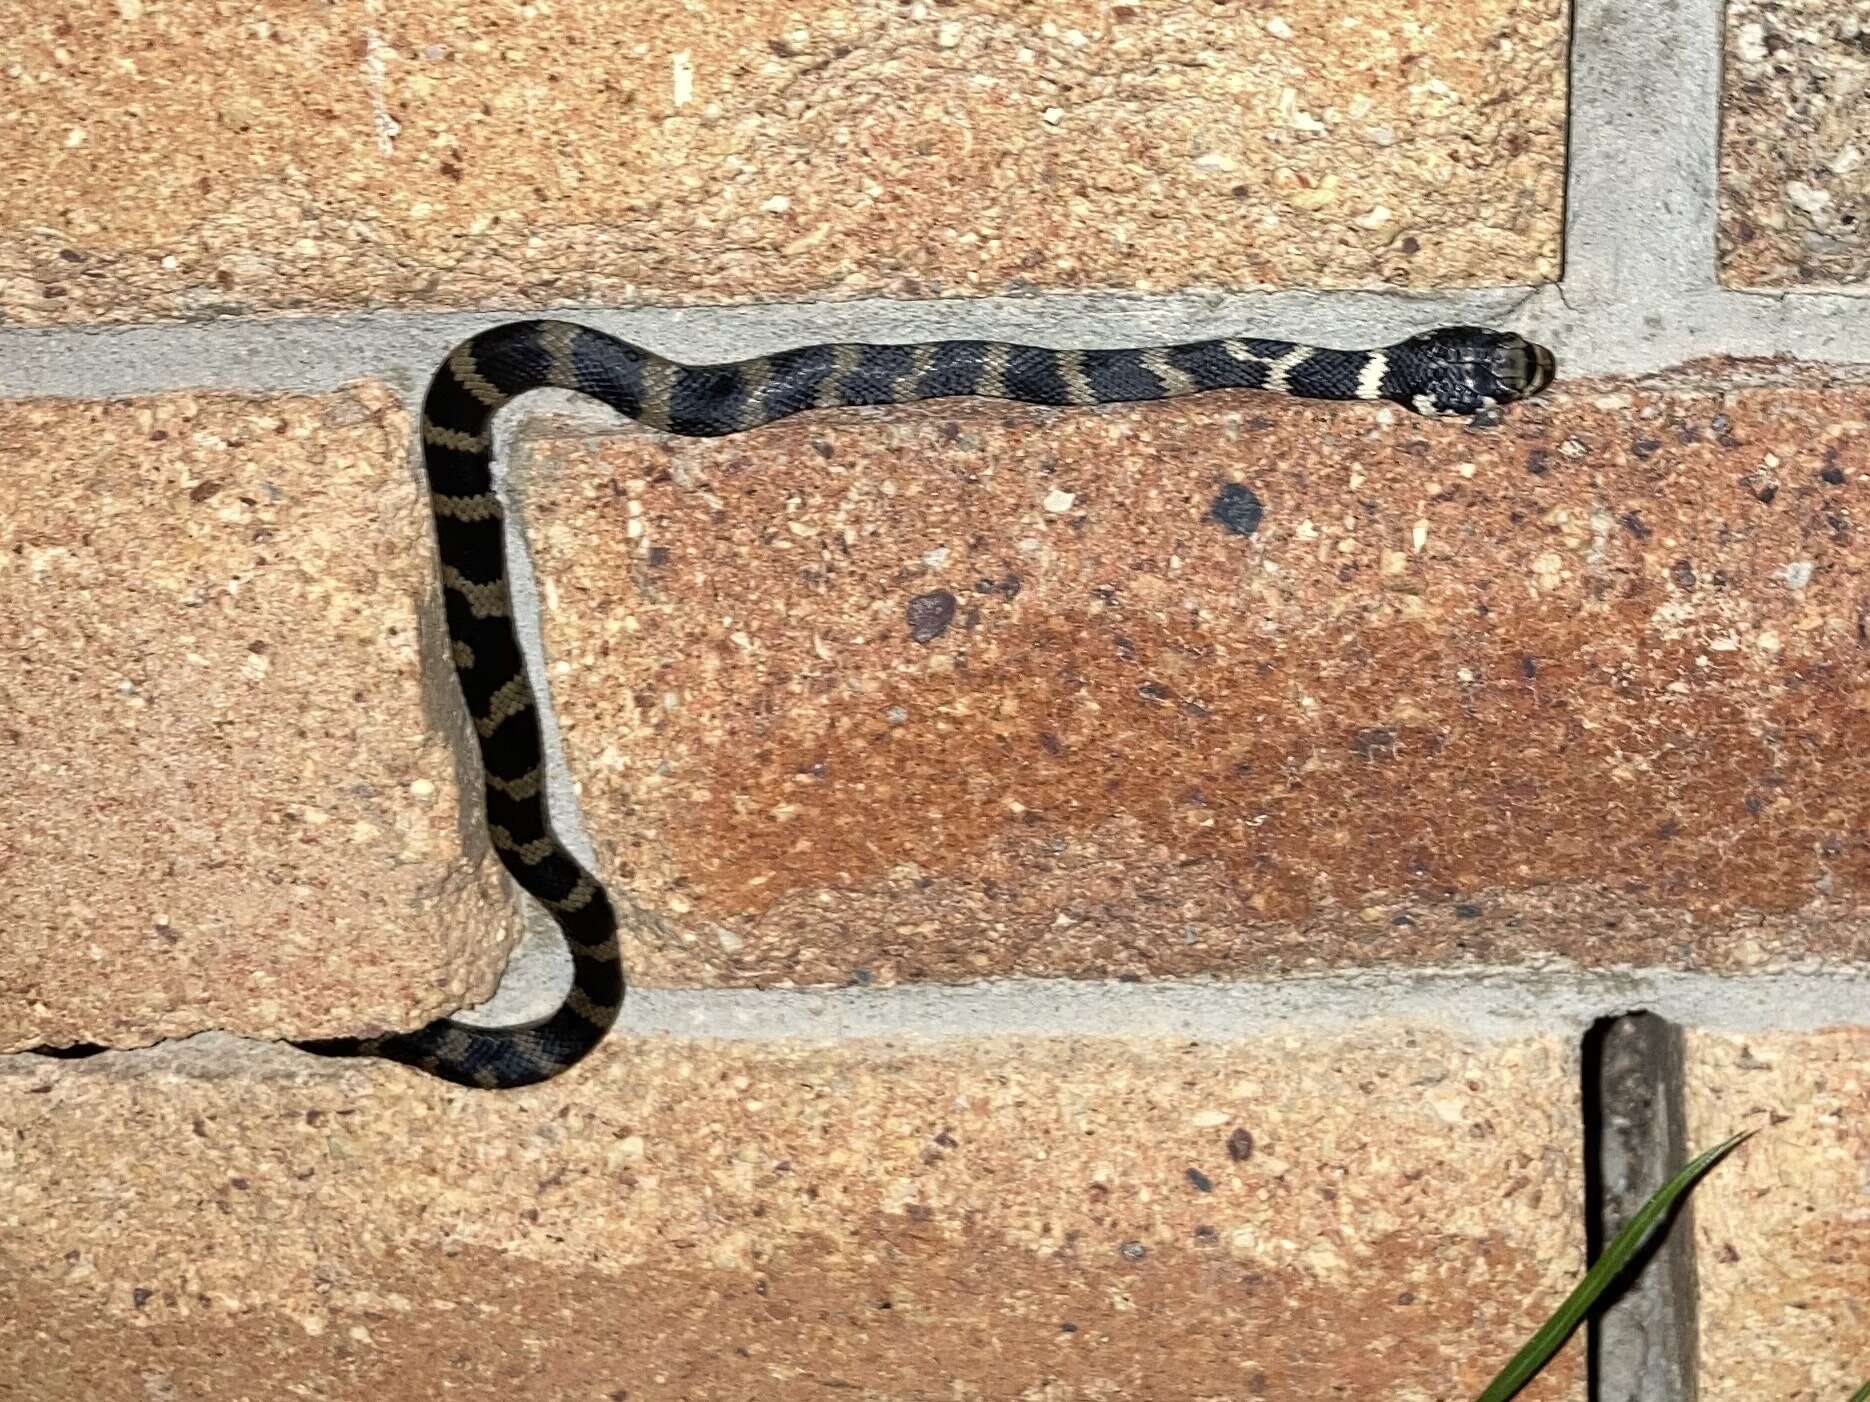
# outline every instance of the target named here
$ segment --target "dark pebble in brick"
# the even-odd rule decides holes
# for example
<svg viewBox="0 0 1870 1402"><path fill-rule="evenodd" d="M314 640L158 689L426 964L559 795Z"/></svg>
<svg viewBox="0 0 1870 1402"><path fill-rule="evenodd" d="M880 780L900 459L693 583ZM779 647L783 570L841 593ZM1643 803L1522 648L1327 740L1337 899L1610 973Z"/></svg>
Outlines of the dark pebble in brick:
<svg viewBox="0 0 1870 1402"><path fill-rule="evenodd" d="M906 611L906 618L911 637L918 643L928 644L946 631L955 616L957 605L956 596L946 590L939 590L917 596L909 601Z"/></svg>
<svg viewBox="0 0 1870 1402"><path fill-rule="evenodd" d="M1211 504L1209 515L1231 533L1250 537L1263 521L1264 509L1262 502L1252 490L1243 485L1230 483L1223 487Z"/></svg>

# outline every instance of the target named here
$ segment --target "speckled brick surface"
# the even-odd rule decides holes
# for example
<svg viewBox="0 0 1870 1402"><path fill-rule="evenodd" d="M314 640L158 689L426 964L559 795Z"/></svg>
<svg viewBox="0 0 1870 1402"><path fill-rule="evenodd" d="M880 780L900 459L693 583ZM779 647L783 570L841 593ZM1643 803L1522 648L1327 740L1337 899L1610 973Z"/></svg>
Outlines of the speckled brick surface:
<svg viewBox="0 0 1870 1402"><path fill-rule="evenodd" d="M409 466L407 414L387 390L368 387L318 398L174 396L112 403L0 401L0 843L0 1049L54 1041L141 1042L215 1026L266 1037L416 1022L493 983L513 918L490 863L464 861L452 754L425 704L418 653L418 604L433 588L426 501Z"/></svg>
<svg viewBox="0 0 1870 1402"><path fill-rule="evenodd" d="M274 1071L119 1071L106 1063L0 1063L0 1370L36 1402L141 1402L149 1396L526 1399L991 1398L1309 1399L1341 1392L1421 1402L1465 1402L1569 1287L1582 1259L1576 1066L1560 1038L1486 1045L1394 1025L1352 1037L1285 1036L1229 1045L1048 1041L825 1048L618 1040L564 1081L504 1097L456 1091L396 1068L343 1069L277 1052ZM1526 1397L1583 1398L1576 1348Z"/></svg>
<svg viewBox="0 0 1870 1402"><path fill-rule="evenodd" d="M1477 431L1391 412L1222 396L1081 414L968 403L810 417L723 441L675 443L642 431L542 439L526 450L527 516L543 574L557 707L605 873L639 908L630 966L648 981L851 983L989 974L1154 975L1543 958L1728 970L1870 953L1870 715L1861 681L1870 613L1870 397L1851 391L1609 388L1547 397Z"/></svg>
<svg viewBox="0 0 1870 1402"><path fill-rule="evenodd" d="M1699 1283L1700 1353L1699 1396L1706 1402L1756 1402L1760 1399L1844 1399L1870 1377L1870 1116L1870 1026L1815 1035L1775 1034L1738 1037L1691 1033L1688 1042L1688 1121L1694 1145L1706 1146L1744 1128L1760 1132L1705 1181L1694 1196Z"/></svg>
<svg viewBox="0 0 1870 1402"><path fill-rule="evenodd" d="M801 11L759 0L699 6L506 5L480 0L237 5L208 0L124 0L112 7L18 0L0 37L0 134L10 177L0 189L0 320L36 324L373 304L531 306L586 299L620 302L987 293L1031 288L1512 284L1551 278L1557 269L1563 180L1565 8L1560 0L1478 0L1457 10L1420 0L1376 0L1350 11L1331 0L1248 6L1181 0L1159 5L979 0L953 5L867 0Z"/></svg>
<svg viewBox="0 0 1870 1402"><path fill-rule="evenodd" d="M1724 91L1720 226L1723 278L1732 285L1870 284L1870 0L1731 0L1727 7L1726 82Z"/></svg>

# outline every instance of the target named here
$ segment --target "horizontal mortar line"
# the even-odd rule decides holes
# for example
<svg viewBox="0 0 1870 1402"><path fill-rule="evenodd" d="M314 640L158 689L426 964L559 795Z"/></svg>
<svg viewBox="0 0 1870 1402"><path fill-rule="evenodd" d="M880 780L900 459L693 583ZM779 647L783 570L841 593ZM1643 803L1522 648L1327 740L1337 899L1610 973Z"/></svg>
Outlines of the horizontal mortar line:
<svg viewBox="0 0 1870 1402"><path fill-rule="evenodd" d="M1569 286L1544 289L1525 310L1515 328L1553 347L1559 359L1560 383L1567 377L1655 375L1692 362L1782 357L1812 365L1851 367L1870 365L1870 296L1801 293L1774 295L1710 288L1661 296L1655 303L1603 304L1568 302Z"/></svg>
<svg viewBox="0 0 1870 1402"><path fill-rule="evenodd" d="M1870 1023L1870 968L1731 977L1639 970L1595 971L1487 967L1331 972L1274 978L1158 981L1009 978L964 985L905 985L882 989L792 990L645 990L631 994L646 1006L625 1008L626 1033L747 1038L1042 1035L1112 1037L1155 1035L1225 1038L1384 1021L1437 1024L1492 1040L1575 1026L1641 1007L1690 1026L1721 1030L1809 1030L1829 1025Z"/></svg>
<svg viewBox="0 0 1870 1402"><path fill-rule="evenodd" d="M455 342L489 326L535 314L576 320L684 360L732 359L827 340L1007 339L1054 345L1131 345L1248 333L1348 347L1383 344L1432 325L1470 322L1512 328L1555 347L1564 377L1640 373L1703 357L1787 354L1819 362L1870 363L1870 297L1794 292L1763 294L1711 289L1677 295L1657 305L1581 303L1564 285L1438 291L1173 292L1156 295L1047 293L1015 297L731 305L413 313L387 312L69 329L0 329L0 396L102 398L185 390L320 392L370 377L418 388Z"/></svg>
<svg viewBox="0 0 1870 1402"><path fill-rule="evenodd" d="M1222 1041L1311 1032L1353 1032L1393 1025L1435 1028L1486 1043L1544 1034L1571 1037L1597 1019L1643 1009L1690 1029L1723 1033L1810 1032L1832 1027L1870 1025L1870 968L1722 975L1639 969L1597 971L1492 967L1319 972L1283 978L1159 981L1004 978L970 984L824 990L738 989L641 989L630 992L615 1036L742 1042L978 1041L996 1038L1180 1039ZM279 1043L205 1032L144 1048L106 1052L74 1064L238 1071L262 1056L269 1067L324 1065ZM42 1070L54 1062L20 1052L0 1058L0 1073Z"/></svg>
<svg viewBox="0 0 1870 1402"><path fill-rule="evenodd" d="M490 325L536 317L578 321L685 360L728 359L831 340L1020 339L1062 345L1194 339L1246 331L1350 343L1388 341L1440 321L1495 320L1525 300L1533 289L1519 286L1425 292L1382 290L1239 292L1191 290L1162 293L1044 293L979 298L884 299L672 306L659 305L422 312L369 311L329 315L272 315L214 321L45 329L0 328L0 394L99 397L180 389L329 389L364 377L423 380L456 342Z"/></svg>

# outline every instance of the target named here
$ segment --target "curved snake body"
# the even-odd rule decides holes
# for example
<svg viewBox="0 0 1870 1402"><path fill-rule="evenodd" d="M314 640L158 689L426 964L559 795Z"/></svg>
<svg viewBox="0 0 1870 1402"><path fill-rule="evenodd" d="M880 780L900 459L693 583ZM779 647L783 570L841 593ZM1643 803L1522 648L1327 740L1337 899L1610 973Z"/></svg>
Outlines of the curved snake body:
<svg viewBox="0 0 1870 1402"><path fill-rule="evenodd" d="M552 387L583 393L655 429L681 435L716 436L749 430L809 409L888 404L965 395L1065 406L1159 399L1230 387L1322 399L1391 400L1422 414L1468 415L1536 394L1552 379L1551 353L1513 334L1466 327L1442 328L1376 350L1341 351L1261 338L1224 338L1161 347L1073 350L968 340L910 344L822 344L721 364L686 366L576 323L540 320L496 325L456 347L433 377L422 409L421 439L432 504L452 660L478 739L485 775L485 815L492 845L517 884L547 907L566 937L574 960L573 986L557 1012L528 1025L485 1029L445 1018L411 1032L299 1043L320 1055L387 1057L463 1085L493 1089L527 1086L559 1074L596 1047L616 1019L625 993L616 916L605 890L558 841L548 815L539 720L514 622L505 562L504 517L492 477L492 421L499 409L532 389Z"/></svg>

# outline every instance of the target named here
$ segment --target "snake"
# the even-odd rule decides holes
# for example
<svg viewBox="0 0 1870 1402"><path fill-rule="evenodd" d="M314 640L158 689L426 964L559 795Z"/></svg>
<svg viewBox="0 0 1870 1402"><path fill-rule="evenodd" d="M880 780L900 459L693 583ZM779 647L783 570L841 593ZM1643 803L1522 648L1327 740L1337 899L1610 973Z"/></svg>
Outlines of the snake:
<svg viewBox="0 0 1870 1402"><path fill-rule="evenodd" d="M418 434L429 491L450 659L478 742L484 781L484 817L490 845L516 885L550 912L573 960L572 986L555 1012L519 1026L485 1027L445 1017L410 1031L295 1042L318 1056L387 1058L465 1087L500 1090L534 1085L566 1072L599 1045L620 1015L625 989L617 914L604 885L563 845L550 820L540 716L518 636L506 563L505 516L493 479L493 421L499 410L531 390L573 390L659 432L702 438L746 432L802 412L971 396L1063 407L1146 401L1239 388L1311 399L1390 401L1426 416L1473 416L1535 395L1551 383L1552 352L1514 333L1468 326L1438 327L1376 349L1340 350L1247 335L1126 349L1061 349L985 340L816 344L720 363L684 364L590 327L562 320L522 320L489 327L455 346L432 376L423 401Z"/></svg>

